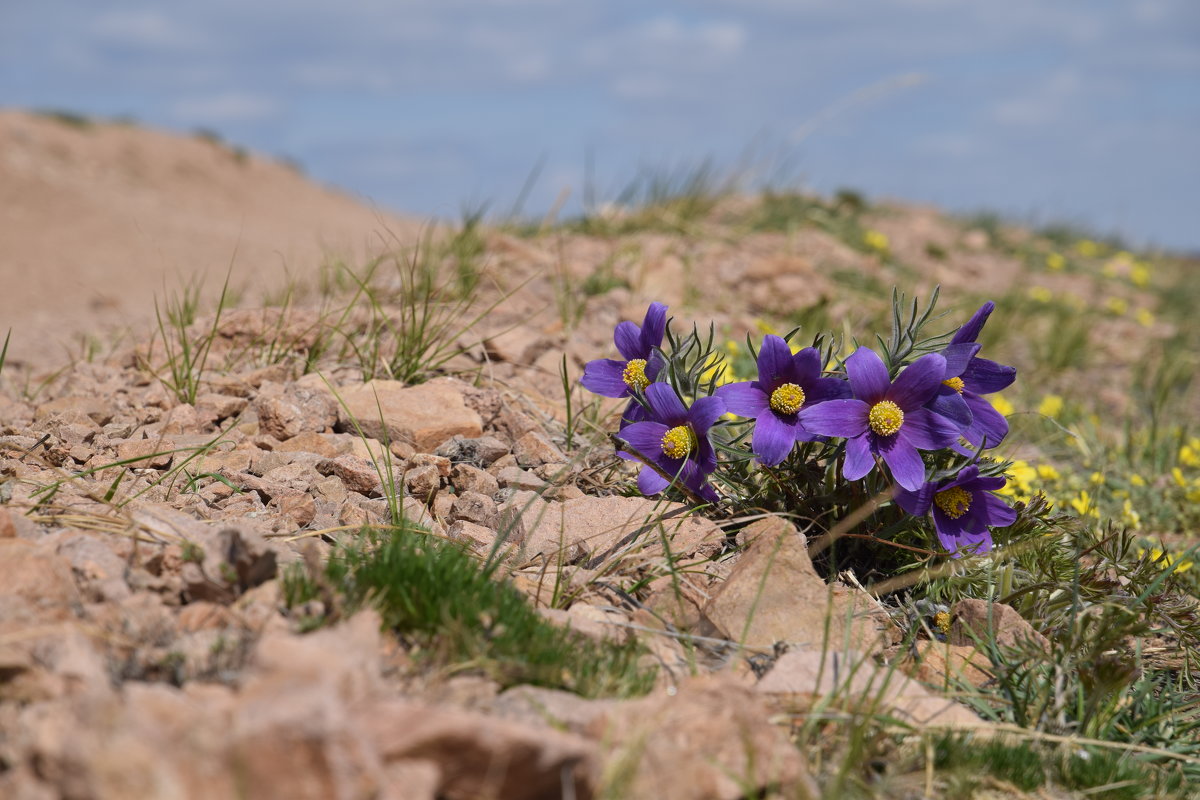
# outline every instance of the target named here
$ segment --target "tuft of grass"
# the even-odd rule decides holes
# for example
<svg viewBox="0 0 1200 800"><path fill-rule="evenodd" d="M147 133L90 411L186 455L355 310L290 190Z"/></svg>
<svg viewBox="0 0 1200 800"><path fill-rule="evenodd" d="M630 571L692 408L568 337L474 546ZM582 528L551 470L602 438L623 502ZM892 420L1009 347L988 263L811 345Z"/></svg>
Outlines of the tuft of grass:
<svg viewBox="0 0 1200 800"><path fill-rule="evenodd" d="M161 307L155 299L155 308L158 331L164 347L166 362L161 369L146 364L163 385L182 403L194 404L198 395L201 381L212 346L217 336L221 315L229 303L229 282L232 271L232 263L223 285L211 326L205 331L194 337L190 329L196 318L202 287L202 280L191 280L180 293L172 294Z"/></svg>
<svg viewBox="0 0 1200 800"><path fill-rule="evenodd" d="M382 615L383 623L417 654L452 671L468 669L480 671L506 686L525 683L569 690L588 696L629 696L644 693L653 685L654 673L641 665L641 645L600 643L549 623L530 605L524 596L496 573L498 561L485 566L455 544L436 538L407 520L396 530L363 529L361 536L336 548L321 575L306 574L297 566L284 576L284 590L288 605L293 608L318 598L324 586L336 594L335 606L349 611L372 606Z"/></svg>

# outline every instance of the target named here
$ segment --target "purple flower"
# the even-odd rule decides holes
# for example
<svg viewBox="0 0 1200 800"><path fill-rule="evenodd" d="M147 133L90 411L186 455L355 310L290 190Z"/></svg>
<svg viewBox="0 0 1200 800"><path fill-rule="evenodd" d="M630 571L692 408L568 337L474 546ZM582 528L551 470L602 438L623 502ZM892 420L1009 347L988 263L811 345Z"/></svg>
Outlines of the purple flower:
<svg viewBox="0 0 1200 800"><path fill-rule="evenodd" d="M725 412L725 403L716 396L700 398L688 410L670 385L664 383L654 383L645 388L645 397L649 405L648 420L632 423L620 432L619 437L669 475L674 476L693 492L709 502L716 503L720 498L706 480L715 469L717 462L716 454L708 437L709 430ZM658 494L671 483L648 466L643 466L638 478L638 488L645 495ZM633 458L629 454L619 453L622 457Z"/></svg>
<svg viewBox="0 0 1200 800"><path fill-rule="evenodd" d="M933 411L959 424L963 438L977 449L985 443L990 447L999 444L1007 435L1009 428L1007 421L982 395L999 391L1014 383L1017 369L975 356L981 347L975 342L995 304L988 300L954 335L949 346L941 352L947 362L946 373L938 393L929 405Z"/></svg>
<svg viewBox="0 0 1200 800"><path fill-rule="evenodd" d="M623 359L597 359L587 363L580 383L593 393L612 398L633 397L635 392L643 392L656 378L665 363L654 348L660 348L665 331L667 306L654 301L649 307L641 327L632 322L622 320L614 330L614 342ZM635 397L630 402L622 416L621 428L635 421L649 419L646 411Z"/></svg>
<svg viewBox="0 0 1200 800"><path fill-rule="evenodd" d="M1007 481L1002 476L980 477L978 467L972 465L963 468L956 477L938 482L927 482L915 491L899 491L895 498L898 505L910 514L921 516L932 511L935 529L942 546L957 558L964 554L988 552L993 547L989 527L1007 527L1017 519L1017 513L991 492L1003 487Z"/></svg>
<svg viewBox="0 0 1200 800"><path fill-rule="evenodd" d="M817 437L806 429L800 421L798 411L824 401L850 397L850 388L845 381L834 378L822 378L820 357L816 348L808 347L793 355L787 343L779 336L765 335L757 358L758 380L727 384L718 388L714 394L723 399L729 412L756 420L752 442L753 451L761 463L770 466L778 464L788 456L797 441L812 441Z"/></svg>
<svg viewBox="0 0 1200 800"><path fill-rule="evenodd" d="M843 475L848 480L857 480L871 472L875 465L874 456L882 456L897 483L905 489L916 490L924 482L925 466L918 450L935 450L950 446L958 438L958 430L952 422L923 407L936 393L944 376L946 361L940 354L927 354L905 368L893 383L882 360L870 349L861 347L845 361L853 398L830 400L800 411L800 422L810 433L847 438Z"/></svg>

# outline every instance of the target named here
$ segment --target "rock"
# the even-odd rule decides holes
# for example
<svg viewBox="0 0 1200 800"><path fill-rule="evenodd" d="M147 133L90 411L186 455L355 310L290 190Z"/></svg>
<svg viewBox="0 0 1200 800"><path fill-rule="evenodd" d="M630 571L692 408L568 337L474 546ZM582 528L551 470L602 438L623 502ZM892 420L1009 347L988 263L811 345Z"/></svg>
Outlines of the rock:
<svg viewBox="0 0 1200 800"><path fill-rule="evenodd" d="M244 398L214 393L206 393L198 396L195 405L197 413L204 417L209 417L215 421L223 420L240 414L248 406L248 401Z"/></svg>
<svg viewBox="0 0 1200 800"><path fill-rule="evenodd" d="M21 539L0 539L0 627L16 622L43 623L63 621L75 617L81 607L81 598L75 584L69 562L58 556Z"/></svg>
<svg viewBox="0 0 1200 800"><path fill-rule="evenodd" d="M806 539L788 522L778 517L769 517L753 524L747 538L751 543L736 564L727 580L717 588L704 609L705 616L728 638L754 648L769 649L779 642L799 643L836 650L848 648L873 651L879 637L873 618L874 606L868 597L853 594L842 587L828 585L816 573L808 556Z"/></svg>
<svg viewBox="0 0 1200 800"><path fill-rule="evenodd" d="M507 466L497 471L495 478L499 487L524 491L536 491L548 486L544 480L533 473L515 466Z"/></svg>
<svg viewBox="0 0 1200 800"><path fill-rule="evenodd" d="M48 401L37 406L34 417L35 421L42 421L54 416L74 413L89 417L97 424L102 426L109 423L113 417L112 406L104 397L96 396L86 396L84 397L63 397Z"/></svg>
<svg viewBox="0 0 1200 800"><path fill-rule="evenodd" d="M972 598L966 598L956 603L951 610L951 627L946 639L950 644L974 647L994 637L996 644L1002 648L1016 648L1032 644L1047 652L1051 649L1049 641L1041 634L1010 605Z"/></svg>
<svg viewBox="0 0 1200 800"><path fill-rule="evenodd" d="M489 496L474 492L465 492L455 498L450 515L453 520L462 520L486 527L494 529L498 521L498 512L496 504Z"/></svg>
<svg viewBox="0 0 1200 800"><path fill-rule="evenodd" d="M261 431L281 441L285 441L305 431L321 433L333 428L337 421L339 406L337 400L327 388L296 383L262 394L254 401Z"/></svg>
<svg viewBox="0 0 1200 800"><path fill-rule="evenodd" d="M339 425L342 430L354 430L354 422L367 435L378 439L408 443L421 452L430 452L455 435L471 438L482 436L482 425L479 415L464 403L462 391L452 382L437 381L410 387L396 381L379 380L342 389L343 406L339 408Z"/></svg>
<svg viewBox="0 0 1200 800"><path fill-rule="evenodd" d="M729 800L766 795L770 789L784 796L821 796L796 748L782 730L771 724L766 704L750 689L731 680L712 676L685 681L674 694L658 694L639 700L616 704L589 726L589 735L612 745L605 755L609 768L623 772L621 796L665 800Z"/></svg>
<svg viewBox="0 0 1200 800"><path fill-rule="evenodd" d="M570 692L520 684L501 693L492 704L491 712L499 718L536 725L544 725L578 734L585 734L591 724L612 710L618 701L585 698Z"/></svg>
<svg viewBox="0 0 1200 800"><path fill-rule="evenodd" d="M459 436L455 436L438 448L436 453L446 457L455 464L468 463L481 468L487 467L503 456L509 454L510 448L504 442L493 436L484 436L476 438L466 438Z"/></svg>
<svg viewBox="0 0 1200 800"><path fill-rule="evenodd" d="M476 492L493 498L500 489L497 479L484 470L471 464L461 463L453 466L450 477L451 483L459 493L470 492Z"/></svg>
<svg viewBox="0 0 1200 800"><path fill-rule="evenodd" d="M539 554L552 559L559 552L578 546L588 554L590 569L633 552L663 554L662 542L664 534L673 555L710 555L718 550L725 536L714 523L701 517L689 515L684 505L634 497L580 497L563 502L528 501L532 492L518 492L504 504L503 508L520 509L527 532L524 549L529 558Z"/></svg>
<svg viewBox="0 0 1200 800"><path fill-rule="evenodd" d="M382 485L379 472L374 464L360 457L349 455L343 455L336 458L319 462L317 468L319 473L328 475L332 474L341 479L347 489L363 495L377 495L382 491Z"/></svg>
<svg viewBox="0 0 1200 800"><path fill-rule="evenodd" d="M427 464L417 466L408 470L404 474L404 485L409 495L427 502L436 495L441 485L441 479L438 468L433 465Z"/></svg>
<svg viewBox="0 0 1200 800"><path fill-rule="evenodd" d="M477 552L489 552L496 540L496 532L491 528L464 520L455 520L447 528L447 535L452 540L469 544Z"/></svg>
<svg viewBox="0 0 1200 800"><path fill-rule="evenodd" d="M493 360L525 365L529 365L540 355L551 346L551 342L534 329L524 325L518 325L486 338L484 344L488 357Z"/></svg>
<svg viewBox="0 0 1200 800"><path fill-rule="evenodd" d="M175 445L168 440L156 439L141 439L139 440L128 440L117 445L116 453L118 460L134 462L128 465L135 468L154 468L159 469L169 467L174 457Z"/></svg>
<svg viewBox="0 0 1200 800"><path fill-rule="evenodd" d="M406 701L393 700L374 703L361 709L358 719L364 733L375 743L383 760L389 764L420 761L436 763L440 772L436 796L456 800L487 797L508 800L538 800L568 796L584 799L592 797L591 778L598 760L597 745L581 737L540 726L531 726L470 712L430 707Z"/></svg>
<svg viewBox="0 0 1200 800"><path fill-rule="evenodd" d="M959 682L966 682L978 689L992 680L992 666L987 656L976 647L928 640L922 640L915 643L915 652L905 652L899 666L910 676L924 683L947 690L954 690Z"/></svg>
<svg viewBox="0 0 1200 800"><path fill-rule="evenodd" d="M69 561L75 574L79 578L82 588L93 602L108 601L118 601L132 593L125 579L128 559L122 557L105 541L84 533L69 534L58 543L57 552Z"/></svg>
<svg viewBox="0 0 1200 800"><path fill-rule="evenodd" d="M516 441L513 448L513 453L517 459L519 466L529 468L550 463L560 463L565 461L564 455L543 433L536 431L531 431Z"/></svg>
<svg viewBox="0 0 1200 800"><path fill-rule="evenodd" d="M930 725L975 728L982 728L987 724L973 712L951 699L932 693L894 668L878 667L872 658L856 651L822 651L818 649L804 648L790 650L782 655L755 686L757 692L775 697L791 712L806 713L817 704L892 716L901 721L918 726Z"/></svg>
<svg viewBox="0 0 1200 800"><path fill-rule="evenodd" d="M326 458L334 458L339 455L343 454L343 450L331 440L331 436L310 430L303 430L284 441L276 448L281 452L305 452L314 453Z"/></svg>
<svg viewBox="0 0 1200 800"><path fill-rule="evenodd" d="M189 600L207 600L220 603L229 603L247 589L275 577L277 562L276 550L257 531L245 526L235 527L229 526L217 530L205 528L205 535L194 537L185 545L181 575L185 594Z"/></svg>
<svg viewBox="0 0 1200 800"><path fill-rule="evenodd" d="M409 469L420 467L430 466L436 469L438 477L442 479L448 479L451 474L452 464L449 458L439 455L427 453L414 453L407 460L407 466Z"/></svg>

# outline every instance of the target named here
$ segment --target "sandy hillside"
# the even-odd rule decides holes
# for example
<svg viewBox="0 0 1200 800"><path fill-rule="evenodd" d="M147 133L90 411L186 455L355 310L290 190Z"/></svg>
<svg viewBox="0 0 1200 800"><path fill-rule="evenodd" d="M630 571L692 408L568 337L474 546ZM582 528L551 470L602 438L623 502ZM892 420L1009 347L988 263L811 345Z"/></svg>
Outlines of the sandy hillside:
<svg viewBox="0 0 1200 800"><path fill-rule="evenodd" d="M154 295L182 286L181 276L203 276L210 292L218 290L230 262L234 263L233 284L253 303L261 286L280 285L290 275L302 281L312 278L327 255L355 258L390 234L409 237L418 224L379 211L364 201L317 184L290 166L245 153L204 137L169 134L132 125L97 121L80 124L55 117L5 109L0 114L0 332L13 328L10 362L49 357L57 361L79 336L152 320Z"/></svg>

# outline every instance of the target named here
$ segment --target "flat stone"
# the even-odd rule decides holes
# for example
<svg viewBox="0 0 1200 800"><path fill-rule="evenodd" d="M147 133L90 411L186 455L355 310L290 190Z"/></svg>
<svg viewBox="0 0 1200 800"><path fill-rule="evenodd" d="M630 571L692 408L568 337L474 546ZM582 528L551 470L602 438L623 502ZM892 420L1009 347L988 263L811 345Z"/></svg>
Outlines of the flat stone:
<svg viewBox="0 0 1200 800"><path fill-rule="evenodd" d="M354 423L368 436L382 440L405 442L420 452L432 452L453 436L478 437L482 435L482 425L479 415L465 404L462 392L454 383L437 381L410 387L396 381L378 380L344 388L341 392L343 405L339 407L339 427L345 431L355 430Z"/></svg>
<svg viewBox="0 0 1200 800"><path fill-rule="evenodd" d="M1049 641L1040 633L1013 608L1009 605L972 598L967 598L957 602L951 610L951 627L946 639L952 644L973 646L988 642L993 636L997 645L1003 648L1015 648L1032 644L1047 652L1050 648Z"/></svg>
<svg viewBox="0 0 1200 800"><path fill-rule="evenodd" d="M873 607L868 598L854 594L843 587L829 585L815 572L808 554L806 539L789 522L778 517L769 517L753 524L746 538L752 542L736 563L728 578L718 587L704 609L705 616L728 638L754 648L769 649L779 642L799 643L836 650L848 647L871 651L879 646Z"/></svg>

